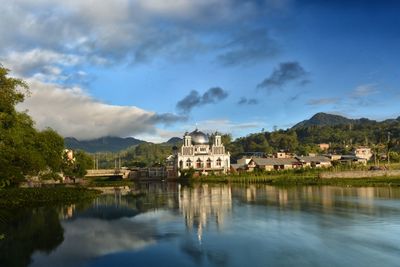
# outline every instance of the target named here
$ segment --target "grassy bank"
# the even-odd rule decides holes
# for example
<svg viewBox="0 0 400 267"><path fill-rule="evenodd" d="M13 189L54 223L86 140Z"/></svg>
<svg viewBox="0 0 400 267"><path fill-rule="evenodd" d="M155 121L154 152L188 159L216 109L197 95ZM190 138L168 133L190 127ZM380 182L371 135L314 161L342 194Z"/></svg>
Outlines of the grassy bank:
<svg viewBox="0 0 400 267"><path fill-rule="evenodd" d="M117 178L109 177L100 177L96 178L86 179L86 186L91 187L103 187L116 186L114 187L123 186L132 186L134 182L132 180L128 179Z"/></svg>
<svg viewBox="0 0 400 267"><path fill-rule="evenodd" d="M50 187L48 188L14 188L4 189L0 190L0 209L7 208L7 209L14 208L32 206L38 206L50 204L69 204L93 198L100 194L100 191L83 188Z"/></svg>
<svg viewBox="0 0 400 267"><path fill-rule="evenodd" d="M319 178L319 170L311 170L309 171L298 172L290 171L280 173L276 172L266 173L262 172L258 173L252 173L236 175L218 176L206 176L194 177L186 181L189 182L219 183L258 183L283 186L298 185L324 185L347 186L400 186L400 177L387 177L383 176L381 177L359 178L337 178L325 179Z"/></svg>

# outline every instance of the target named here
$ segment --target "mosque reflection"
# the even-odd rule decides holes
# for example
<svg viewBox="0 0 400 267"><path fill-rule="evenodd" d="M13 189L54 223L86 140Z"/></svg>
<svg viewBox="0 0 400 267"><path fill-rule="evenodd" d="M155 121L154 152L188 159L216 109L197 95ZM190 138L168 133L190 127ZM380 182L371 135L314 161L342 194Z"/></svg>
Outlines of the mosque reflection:
<svg viewBox="0 0 400 267"><path fill-rule="evenodd" d="M150 183L137 185L136 189L144 194L139 197L128 194L124 194L117 190L112 194L103 195L85 206L80 205L78 209L75 204L59 208L59 218L63 220L74 219L74 217L94 217L108 220L135 216L142 213L161 210L169 210L178 212L183 217L186 227L190 231L197 231L200 240L203 230L212 223L218 230L223 228L225 218L231 214L234 200L243 203L253 205L262 205L279 209L294 210L300 210L309 212L330 213L338 213L341 207L355 209L357 213L364 213L373 214L391 209L390 205L383 206L373 203L381 199L400 199L400 189L389 187L380 188L334 187L325 186L319 187L313 186L291 187L277 187L266 185L247 185L241 186L224 184L220 185L199 184L188 186L184 186L174 183Z"/></svg>

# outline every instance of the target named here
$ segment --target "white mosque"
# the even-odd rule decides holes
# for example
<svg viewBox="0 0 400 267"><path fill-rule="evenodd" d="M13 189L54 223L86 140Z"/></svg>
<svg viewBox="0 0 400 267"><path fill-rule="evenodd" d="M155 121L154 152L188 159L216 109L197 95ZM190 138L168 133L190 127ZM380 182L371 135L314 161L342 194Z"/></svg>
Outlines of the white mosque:
<svg viewBox="0 0 400 267"><path fill-rule="evenodd" d="M180 174L179 170L183 170L193 168L197 174L207 175L209 173L227 173L230 168L230 153L225 151L225 146L222 144L221 135L216 132L210 136L196 129L196 130L190 133L186 132L183 137L183 144L181 148L174 151L174 169L178 171L178 177Z"/></svg>

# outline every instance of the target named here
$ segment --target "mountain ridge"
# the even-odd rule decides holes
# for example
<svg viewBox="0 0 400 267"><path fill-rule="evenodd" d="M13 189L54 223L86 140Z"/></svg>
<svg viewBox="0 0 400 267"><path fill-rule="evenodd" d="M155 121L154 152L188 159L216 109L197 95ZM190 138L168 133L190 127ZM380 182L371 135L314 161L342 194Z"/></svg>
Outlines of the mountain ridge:
<svg viewBox="0 0 400 267"><path fill-rule="evenodd" d="M348 124L369 123L377 123L377 121L366 118L354 119L350 119L346 117L339 115L321 112L315 114L309 119L304 120L296 124L291 128L294 129L301 127L318 126L331 126Z"/></svg>
<svg viewBox="0 0 400 267"><path fill-rule="evenodd" d="M80 149L90 153L103 152L116 152L127 148L133 146L138 145L142 143L148 143L145 141L141 140L131 137L123 138L119 137L107 136L106 137L102 137L94 139L88 140L79 140L73 137L68 137L64 138L64 143L67 148L72 149Z"/></svg>

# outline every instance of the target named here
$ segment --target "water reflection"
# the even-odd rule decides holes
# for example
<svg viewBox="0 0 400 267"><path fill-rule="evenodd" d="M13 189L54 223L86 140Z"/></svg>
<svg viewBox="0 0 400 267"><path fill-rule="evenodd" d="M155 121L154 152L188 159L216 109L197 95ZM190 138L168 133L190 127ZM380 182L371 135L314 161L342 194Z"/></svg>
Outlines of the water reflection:
<svg viewBox="0 0 400 267"><path fill-rule="evenodd" d="M25 210L12 213L8 222L0 225L0 233L5 233L7 238L0 242L0 266L160 266L208 266L323 265L376 265L395 266L400 259L400 188L292 187L286 188L264 185L233 186L229 185L196 185L188 187L170 183L150 183L138 185L135 189L146 193L137 198L120 190L100 197L91 203L77 203L73 205Z"/></svg>
<svg viewBox="0 0 400 267"><path fill-rule="evenodd" d="M216 187L209 186L207 184L199 185L192 188L179 187L179 209L185 220L185 224L188 230L196 229L199 242L201 242L203 229L206 227L210 219L214 218L218 231L222 225L223 227L224 217L231 211L232 202L231 187L227 185L223 185Z"/></svg>
<svg viewBox="0 0 400 267"><path fill-rule="evenodd" d="M31 260L31 256L36 250L46 254L49 253L63 242L64 238L64 230L61 225L59 219L59 215L55 209L51 208L37 208L35 209L26 209L14 211L7 216L6 222L0 223L0 233L5 233L5 238L0 241L0 266L28 266Z"/></svg>

